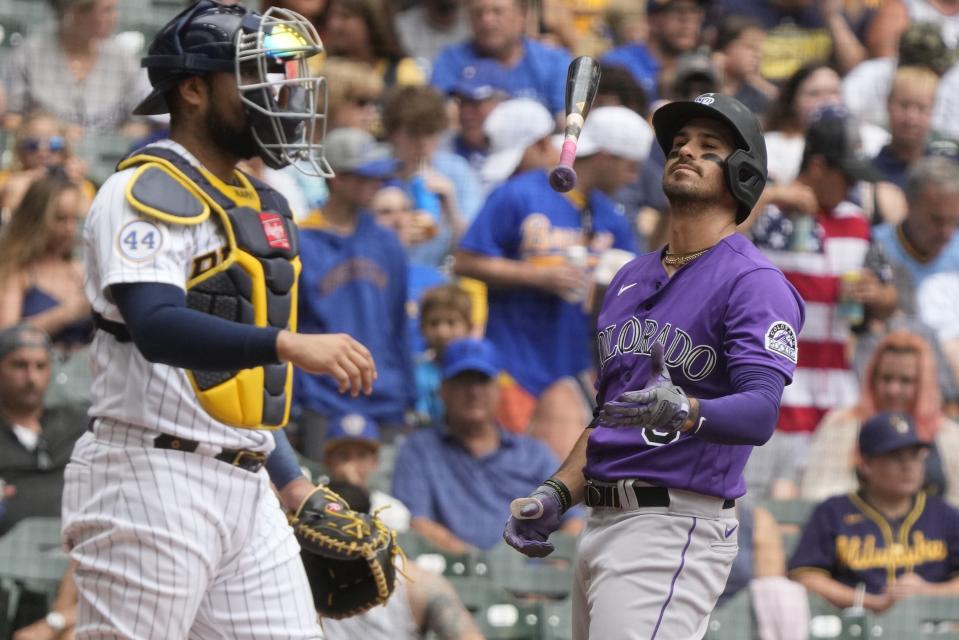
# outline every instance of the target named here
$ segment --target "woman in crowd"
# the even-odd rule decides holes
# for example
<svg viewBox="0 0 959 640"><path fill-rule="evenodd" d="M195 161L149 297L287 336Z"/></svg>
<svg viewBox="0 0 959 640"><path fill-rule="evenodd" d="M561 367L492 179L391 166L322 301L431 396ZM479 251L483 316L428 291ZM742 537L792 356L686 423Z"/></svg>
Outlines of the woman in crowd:
<svg viewBox="0 0 959 640"><path fill-rule="evenodd" d="M120 0L52 0L57 22L50 27L38 28L7 56L3 70L4 88L7 99L6 128L15 128L25 115L39 108L52 114L62 121L90 132L114 133L118 127L129 124L132 110L149 90L145 74L140 67L138 58L111 35L118 22Z"/></svg>
<svg viewBox="0 0 959 640"><path fill-rule="evenodd" d="M396 85L423 85L426 79L423 71L412 58L408 57L401 47L394 25L392 11L389 4L382 0L332 0L329 5L324 39L325 50L330 57L341 57L370 65L387 89Z"/></svg>
<svg viewBox="0 0 959 640"><path fill-rule="evenodd" d="M801 498L818 500L855 491L857 486L855 463L857 457L856 442L862 421L878 412L900 412L908 415L915 421L919 436L923 441L932 445L926 461L926 486L933 493L939 492L952 505L959 505L959 425L944 415L934 357L930 345L920 336L908 330L895 330L879 341L864 373L860 400L855 406L834 410L825 416L815 432L809 454L809 461L801 485Z"/></svg>
<svg viewBox="0 0 959 640"><path fill-rule="evenodd" d="M8 327L25 320L47 332L62 351L89 343L92 328L90 309L83 291L83 276L81 262L73 256L79 223L88 203L80 187L59 173L51 173L32 184L0 235L0 328Z"/></svg>
<svg viewBox="0 0 959 640"><path fill-rule="evenodd" d="M786 82L782 88L778 99L771 107L765 128L768 159L768 170L770 181L781 184L791 183L798 174L804 148L806 130L813 114L824 105L842 105L840 75L831 67L822 63L811 63L800 68ZM860 125L865 154L872 158L889 139L888 133L872 125Z"/></svg>

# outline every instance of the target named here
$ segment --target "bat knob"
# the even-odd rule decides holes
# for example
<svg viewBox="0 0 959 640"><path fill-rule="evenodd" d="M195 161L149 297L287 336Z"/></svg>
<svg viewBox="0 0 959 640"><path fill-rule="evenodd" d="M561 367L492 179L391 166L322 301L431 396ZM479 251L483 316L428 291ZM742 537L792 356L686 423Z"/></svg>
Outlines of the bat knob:
<svg viewBox="0 0 959 640"><path fill-rule="evenodd" d="M563 165L558 165L550 171L548 178L550 186L556 191L563 193L570 191L576 185L577 177L573 168Z"/></svg>

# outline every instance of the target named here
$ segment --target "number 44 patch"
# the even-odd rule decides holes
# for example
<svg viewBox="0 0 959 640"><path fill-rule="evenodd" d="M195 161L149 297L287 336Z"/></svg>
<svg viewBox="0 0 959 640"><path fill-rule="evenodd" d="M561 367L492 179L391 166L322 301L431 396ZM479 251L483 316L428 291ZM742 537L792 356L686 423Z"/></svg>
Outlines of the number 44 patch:
<svg viewBox="0 0 959 640"><path fill-rule="evenodd" d="M135 220L124 225L117 236L117 244L120 254L126 259L137 262L141 262L148 259L157 253L161 247L163 238L161 230L151 222L143 220Z"/></svg>

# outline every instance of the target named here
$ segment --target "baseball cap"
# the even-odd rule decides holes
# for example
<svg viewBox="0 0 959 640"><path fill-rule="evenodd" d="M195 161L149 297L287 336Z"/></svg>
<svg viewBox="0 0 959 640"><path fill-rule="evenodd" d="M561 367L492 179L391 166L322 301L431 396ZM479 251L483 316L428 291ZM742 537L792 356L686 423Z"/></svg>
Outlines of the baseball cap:
<svg viewBox="0 0 959 640"><path fill-rule="evenodd" d="M946 73L955 61L956 55L955 50L946 44L942 35L942 26L935 22L929 22L917 21L910 24L900 37L899 46L898 66L926 66L939 75Z"/></svg>
<svg viewBox="0 0 959 640"><path fill-rule="evenodd" d="M545 106L535 100L527 98L518 98L505 101L499 104L490 112L483 125L483 130L490 143L490 152L481 169L482 179L492 183L503 181L514 173L527 149L538 141L550 135L555 130L555 121Z"/></svg>
<svg viewBox="0 0 959 640"><path fill-rule="evenodd" d="M594 109L587 117L577 145L577 157L585 157L604 151L612 155L638 161L647 159L654 137L653 130L643 118L629 108L621 106L610 106Z"/></svg>
<svg viewBox="0 0 959 640"><path fill-rule="evenodd" d="M368 416L356 413L350 413L333 418L330 422L326 431L324 447L326 451L346 442L360 442L378 450L380 445L379 436L379 430L375 422Z"/></svg>
<svg viewBox="0 0 959 640"><path fill-rule="evenodd" d="M443 358L442 367L442 377L445 381L463 372L472 371L479 372L491 378L497 376L500 370L498 359L495 348L488 340L467 338L454 341L447 345Z"/></svg>
<svg viewBox="0 0 959 640"><path fill-rule="evenodd" d="M823 155L830 164L841 169L849 180L876 182L882 177L865 154L859 128L859 124L842 105L827 105L816 111L813 115L806 135L804 156Z"/></svg>
<svg viewBox="0 0 959 640"><path fill-rule="evenodd" d="M459 78L447 91L448 95L461 97L474 101L486 100L497 95L508 96L509 79L506 70L496 63L489 60L479 60L474 63L464 67Z"/></svg>
<svg viewBox="0 0 959 640"><path fill-rule="evenodd" d="M678 86L682 83L697 80L709 83L713 86L718 86L718 74L708 55L699 51L684 53L679 57L673 79L673 85Z"/></svg>
<svg viewBox="0 0 959 640"><path fill-rule="evenodd" d="M326 135L323 142L326 157L331 167L335 172L350 173L370 178L389 178L395 171L398 162L391 157L389 149L386 145L378 144L371 134L361 129L344 127L335 129Z"/></svg>
<svg viewBox="0 0 959 640"><path fill-rule="evenodd" d="M655 13L666 9L676 0L648 0L646 7L647 14ZM707 6L709 4L709 0L697 0L697 4L703 7Z"/></svg>
<svg viewBox="0 0 959 640"><path fill-rule="evenodd" d="M0 359L4 358L9 354L14 351L21 348L32 348L36 347L43 348L49 351L52 345L49 337L43 330L33 326L22 323L0 330Z"/></svg>
<svg viewBox="0 0 959 640"><path fill-rule="evenodd" d="M919 446L929 446L918 438L914 422L910 417L904 414L892 412L881 412L868 419L861 428L858 441L860 453L864 456L875 457L899 450Z"/></svg>

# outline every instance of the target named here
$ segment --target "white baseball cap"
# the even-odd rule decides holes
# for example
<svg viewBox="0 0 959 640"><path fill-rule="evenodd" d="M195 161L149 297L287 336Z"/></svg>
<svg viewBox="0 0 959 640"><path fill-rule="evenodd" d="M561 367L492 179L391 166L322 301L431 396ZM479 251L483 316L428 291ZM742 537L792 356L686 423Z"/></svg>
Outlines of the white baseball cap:
<svg viewBox="0 0 959 640"><path fill-rule="evenodd" d="M644 119L631 109L621 106L599 107L588 114L577 145L577 157L585 157L604 151L612 155L638 161L645 161L649 154L654 137L653 129Z"/></svg>
<svg viewBox="0 0 959 640"><path fill-rule="evenodd" d="M546 107L537 101L529 98L518 98L502 102L493 109L484 122L483 130L490 143L490 152L481 169L481 176L486 183L498 183L510 177L519 165L527 149L535 143L553 133L556 123Z"/></svg>

